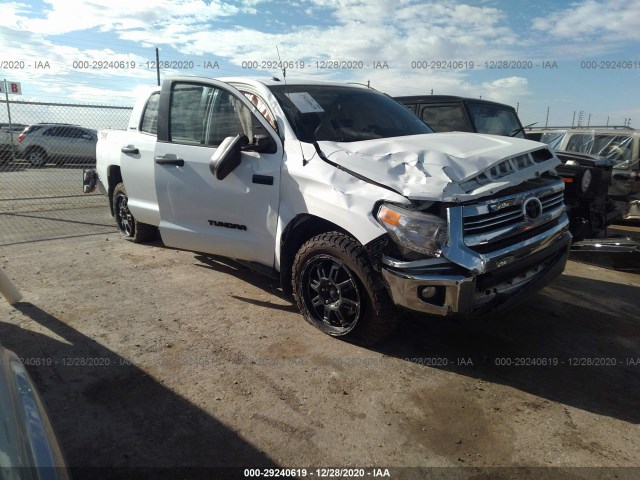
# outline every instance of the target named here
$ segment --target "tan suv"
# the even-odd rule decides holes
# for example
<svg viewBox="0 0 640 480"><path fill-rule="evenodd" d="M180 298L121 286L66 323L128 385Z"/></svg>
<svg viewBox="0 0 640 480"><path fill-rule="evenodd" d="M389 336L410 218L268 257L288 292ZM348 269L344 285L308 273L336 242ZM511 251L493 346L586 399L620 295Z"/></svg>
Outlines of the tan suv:
<svg viewBox="0 0 640 480"><path fill-rule="evenodd" d="M627 127L609 126L611 127L561 127L541 129L531 128L526 131L527 137L546 143L555 151L566 151L598 155L611 160L616 163L613 168L611 185L609 191L610 196L622 213L624 219L640 220L640 129L634 129Z"/></svg>

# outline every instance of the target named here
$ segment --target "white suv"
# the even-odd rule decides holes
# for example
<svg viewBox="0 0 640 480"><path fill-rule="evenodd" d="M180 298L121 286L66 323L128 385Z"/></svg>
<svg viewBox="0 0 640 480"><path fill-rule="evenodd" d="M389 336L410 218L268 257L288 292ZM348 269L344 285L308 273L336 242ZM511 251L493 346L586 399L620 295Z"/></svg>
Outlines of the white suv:
<svg viewBox="0 0 640 480"><path fill-rule="evenodd" d="M18 137L18 157L27 160L34 168L42 167L49 162L62 164L70 160L95 164L95 157L97 138L97 131L75 125L63 124L42 123L28 126Z"/></svg>

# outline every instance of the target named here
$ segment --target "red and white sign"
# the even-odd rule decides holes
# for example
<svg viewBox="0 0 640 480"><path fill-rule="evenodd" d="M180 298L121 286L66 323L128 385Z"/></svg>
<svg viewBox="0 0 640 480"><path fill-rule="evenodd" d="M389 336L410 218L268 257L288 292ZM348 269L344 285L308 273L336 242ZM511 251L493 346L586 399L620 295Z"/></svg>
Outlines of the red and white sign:
<svg viewBox="0 0 640 480"><path fill-rule="evenodd" d="M17 95L21 95L21 86L20 82L0 81L0 93L7 93ZM6 91L5 89L6 86Z"/></svg>

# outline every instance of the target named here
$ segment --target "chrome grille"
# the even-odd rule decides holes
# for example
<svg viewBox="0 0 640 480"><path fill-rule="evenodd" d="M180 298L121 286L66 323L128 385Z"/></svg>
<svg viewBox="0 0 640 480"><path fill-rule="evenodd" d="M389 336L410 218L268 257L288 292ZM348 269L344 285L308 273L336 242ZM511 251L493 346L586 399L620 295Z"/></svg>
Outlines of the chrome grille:
<svg viewBox="0 0 640 480"><path fill-rule="evenodd" d="M512 195L490 200L480 203L462 206L464 244L470 247L479 246L486 246L492 243L505 240L512 236L520 235L531 230L539 230L545 223L549 223L561 216L565 210L563 192L564 186L561 181L551 185ZM533 219L526 217L523 207L523 203L532 196L539 199L542 205L542 210L538 218Z"/></svg>

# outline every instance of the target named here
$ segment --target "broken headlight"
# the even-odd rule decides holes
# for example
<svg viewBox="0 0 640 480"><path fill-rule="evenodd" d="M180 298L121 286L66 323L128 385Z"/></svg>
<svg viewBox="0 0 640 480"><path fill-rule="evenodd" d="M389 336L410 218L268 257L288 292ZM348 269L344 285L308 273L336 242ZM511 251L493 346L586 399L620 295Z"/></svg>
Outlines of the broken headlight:
<svg viewBox="0 0 640 480"><path fill-rule="evenodd" d="M384 204L378 209L377 219L385 228L397 244L410 249L431 256L439 256L441 252L441 247L448 239L447 222L436 215L415 211L411 211L392 204Z"/></svg>

